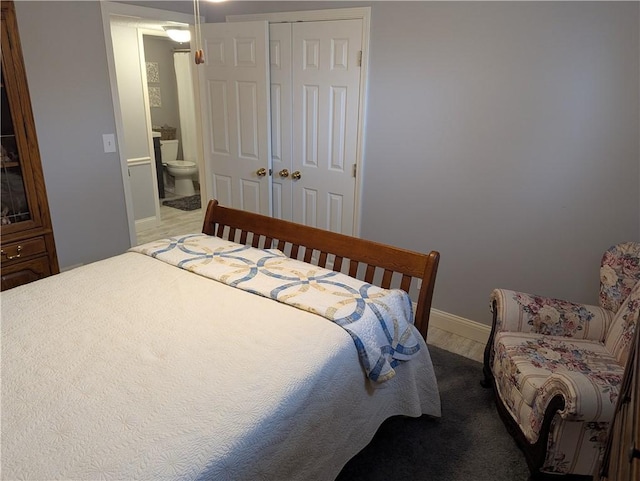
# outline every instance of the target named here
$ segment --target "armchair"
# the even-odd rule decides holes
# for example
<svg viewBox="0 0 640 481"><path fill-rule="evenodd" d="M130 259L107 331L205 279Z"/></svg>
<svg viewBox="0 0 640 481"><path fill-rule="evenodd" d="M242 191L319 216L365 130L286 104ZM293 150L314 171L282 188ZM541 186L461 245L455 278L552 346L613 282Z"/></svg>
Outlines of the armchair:
<svg viewBox="0 0 640 481"><path fill-rule="evenodd" d="M522 449L534 479L554 478L571 479L591 479L601 458L614 412L627 358L640 312L640 244L629 242L610 247L603 255L600 271L600 294L598 307L496 288L490 295L493 324L484 357L484 387L493 386L498 410L505 424Z"/></svg>

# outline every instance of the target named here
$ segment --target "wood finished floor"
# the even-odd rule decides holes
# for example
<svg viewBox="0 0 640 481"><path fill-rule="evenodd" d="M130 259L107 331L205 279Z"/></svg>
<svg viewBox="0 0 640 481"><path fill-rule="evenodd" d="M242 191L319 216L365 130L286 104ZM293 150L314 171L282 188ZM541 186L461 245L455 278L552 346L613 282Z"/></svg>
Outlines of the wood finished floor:
<svg viewBox="0 0 640 481"><path fill-rule="evenodd" d="M479 362L483 362L485 344L469 339L430 325L428 330L427 341L429 345L435 346L473 360Z"/></svg>
<svg viewBox="0 0 640 481"><path fill-rule="evenodd" d="M161 218L161 222L156 226L142 230L137 230L137 241L138 245L158 239L177 235L202 232L204 216L204 210L200 209L192 211L184 211L162 205L160 206Z"/></svg>
<svg viewBox="0 0 640 481"><path fill-rule="evenodd" d="M204 210L200 209L193 211L185 211L161 205L161 221L157 226L136 232L138 244L141 244L169 236L201 232L204 218ZM427 338L429 344L479 362L483 361L484 344L457 335L430 325Z"/></svg>

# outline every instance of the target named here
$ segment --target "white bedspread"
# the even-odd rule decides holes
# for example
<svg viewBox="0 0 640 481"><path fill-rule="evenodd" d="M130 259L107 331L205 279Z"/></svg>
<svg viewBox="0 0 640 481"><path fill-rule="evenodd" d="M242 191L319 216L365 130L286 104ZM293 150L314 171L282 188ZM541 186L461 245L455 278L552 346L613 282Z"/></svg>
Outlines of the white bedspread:
<svg viewBox="0 0 640 481"><path fill-rule="evenodd" d="M162 239L134 247L130 251L138 252L206 277L319 315L339 325L352 336L365 372L370 379L377 382L387 381L395 375L394 367L402 361L407 361L416 355L420 347L417 333L412 328L414 323L411 301L407 293L399 289L383 289L350 276L287 257L281 251L273 249L260 249L205 234L197 233Z"/></svg>
<svg viewBox="0 0 640 481"><path fill-rule="evenodd" d="M263 480L332 480L352 456L367 444L383 420L391 415L440 415L439 397L428 351L423 344L418 357L396 367L397 376L379 385L366 379L351 337L340 327L318 316L202 277L137 253L128 253L1 293L2 333L1 369L2 383L1 467L3 479L162 479Z"/></svg>

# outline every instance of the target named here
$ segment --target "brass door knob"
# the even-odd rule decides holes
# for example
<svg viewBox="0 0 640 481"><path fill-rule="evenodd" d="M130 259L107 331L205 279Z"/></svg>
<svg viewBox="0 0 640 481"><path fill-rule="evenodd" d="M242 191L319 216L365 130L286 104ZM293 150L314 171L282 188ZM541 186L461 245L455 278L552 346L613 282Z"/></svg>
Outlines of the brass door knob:
<svg viewBox="0 0 640 481"><path fill-rule="evenodd" d="M283 169L279 172L279 176L282 178L287 178L289 176L289 172L288 169Z"/></svg>
<svg viewBox="0 0 640 481"><path fill-rule="evenodd" d="M261 168L256 171L256 175L259 177L262 177L266 176L267 172L266 168Z"/></svg>
<svg viewBox="0 0 640 481"><path fill-rule="evenodd" d="M291 176L293 180L299 180L301 178L301 174L300 171L296 171L292 173Z"/></svg>

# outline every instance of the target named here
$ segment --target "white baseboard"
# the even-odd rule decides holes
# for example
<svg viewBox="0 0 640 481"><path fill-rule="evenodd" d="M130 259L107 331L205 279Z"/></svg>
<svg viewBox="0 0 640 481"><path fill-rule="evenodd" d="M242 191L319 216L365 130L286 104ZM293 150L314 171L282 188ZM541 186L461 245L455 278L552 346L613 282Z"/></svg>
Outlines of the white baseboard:
<svg viewBox="0 0 640 481"><path fill-rule="evenodd" d="M488 340L491 330L491 326L467 319L459 316L435 309L431 309L429 325L437 328L480 343L485 344Z"/></svg>

